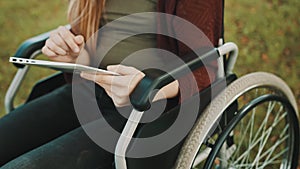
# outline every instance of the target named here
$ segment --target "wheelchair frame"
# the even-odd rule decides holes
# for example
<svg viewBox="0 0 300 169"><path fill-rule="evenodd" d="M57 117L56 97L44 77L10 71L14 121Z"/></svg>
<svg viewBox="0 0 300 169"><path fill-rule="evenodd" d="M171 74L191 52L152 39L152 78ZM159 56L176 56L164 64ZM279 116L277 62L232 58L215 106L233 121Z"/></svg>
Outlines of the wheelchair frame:
<svg viewBox="0 0 300 169"><path fill-rule="evenodd" d="M296 133L293 139L299 142L299 130L297 106L293 94L287 85L280 79L271 74L263 73L255 73L238 79L231 84L215 98L212 101L209 106L214 107L211 109L206 109L201 115L189 135L180 153L177 161L175 165L176 169L183 168L181 169L192 168L197 163L209 158L206 166L210 168L216 155L223 146L223 144L234 127L239 121L235 120L229 127L225 128L225 136L221 134L221 138L220 143L213 148L207 148L199 154L200 146L206 142L208 135L213 129L215 122L222 117L226 108L235 102L236 99L244 93L258 86L271 86L277 90L283 91L283 97L280 97L286 105L291 111L295 120L292 123L295 127L293 132ZM123 130L116 147L115 156L116 169L127 169L126 158L126 151L136 129L144 113L149 107L149 98L152 90L150 90L142 95L141 95L139 91L134 91L133 95L135 95L132 103L135 108L132 112ZM188 63L188 67L199 67L201 61L208 59L218 59L218 65L223 69L219 69L218 76L220 78L224 78L231 75L238 55L238 49L236 45L230 41L213 50L218 52L217 58L211 58L211 53L210 52ZM49 32L25 41L16 52L16 57L30 58L34 58L41 52L40 50L49 36ZM29 67L27 66L16 65L19 69L10 86L5 97L5 104L7 112L8 113L14 109L13 102L16 95ZM159 79L158 81L153 80L150 86L150 89L154 89L162 87L161 83L170 82L172 79L167 75L163 80ZM294 147L295 149L293 156L294 161L300 148ZM188 141L197 139L197 144L190 145ZM228 54L225 66L224 64L223 57ZM225 101L225 107L220 107L219 105ZM294 168L293 164L288 164L289 168ZM245 110L242 114L246 114L248 110ZM256 81L257 77L261 81ZM264 101L261 97L259 101ZM176 74L177 70L172 73ZM56 78L56 74L55 76L50 78ZM257 103L253 103L255 106Z"/></svg>

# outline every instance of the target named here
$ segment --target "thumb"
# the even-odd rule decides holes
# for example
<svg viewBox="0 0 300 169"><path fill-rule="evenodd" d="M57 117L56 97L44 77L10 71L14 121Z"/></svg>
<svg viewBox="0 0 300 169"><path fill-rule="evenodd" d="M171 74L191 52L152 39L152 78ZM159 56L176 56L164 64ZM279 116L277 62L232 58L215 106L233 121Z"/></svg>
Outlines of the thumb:
<svg viewBox="0 0 300 169"><path fill-rule="evenodd" d="M81 35L79 35L74 38L76 43L79 45L83 44L84 42L84 37Z"/></svg>
<svg viewBox="0 0 300 169"><path fill-rule="evenodd" d="M107 70L109 71L112 71L118 73L122 75L140 75L141 79L142 78L146 75L144 73L139 70L135 68L130 66L118 65L111 65L107 66Z"/></svg>

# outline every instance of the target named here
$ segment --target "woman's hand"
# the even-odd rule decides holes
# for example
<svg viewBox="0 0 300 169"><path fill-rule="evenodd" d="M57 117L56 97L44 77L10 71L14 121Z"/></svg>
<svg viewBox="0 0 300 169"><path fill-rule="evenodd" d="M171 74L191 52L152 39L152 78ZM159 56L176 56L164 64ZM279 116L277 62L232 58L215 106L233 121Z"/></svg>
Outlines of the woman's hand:
<svg viewBox="0 0 300 169"><path fill-rule="evenodd" d="M102 87L112 99L115 105L115 106L120 107L125 106L130 104L129 96L135 88L140 81L145 75L144 73L140 71L135 68L121 65L116 65L112 66L108 66L107 69L114 72L118 73L122 76L106 75L101 75L85 73L81 73L81 77L91 81L93 81ZM159 90L157 94L155 96L153 100L154 101L167 98L171 98L177 96L179 89L178 85L179 87L178 81L175 81Z"/></svg>
<svg viewBox="0 0 300 169"><path fill-rule="evenodd" d="M108 65L107 70L115 72L120 74L120 76L108 75L100 75L87 73L83 72L81 73L81 77L94 82L101 86L112 99L115 105L115 106L120 107L125 106L130 104L129 96L132 92L141 79L145 76L144 73L143 73L135 68L121 65L112 65L114 66L109 66Z"/></svg>
<svg viewBox="0 0 300 169"><path fill-rule="evenodd" d="M79 54L82 50L84 46L84 37L80 35L76 36L69 30L65 27L64 26L60 26L55 30L51 33L49 38L46 42L44 47L42 49L43 54L44 54L49 57L49 59L54 61L63 62L75 63L77 58ZM89 62L89 60L87 61L83 61L85 62ZM88 63L82 63L85 64L90 64ZM84 58L87 59L89 58Z"/></svg>

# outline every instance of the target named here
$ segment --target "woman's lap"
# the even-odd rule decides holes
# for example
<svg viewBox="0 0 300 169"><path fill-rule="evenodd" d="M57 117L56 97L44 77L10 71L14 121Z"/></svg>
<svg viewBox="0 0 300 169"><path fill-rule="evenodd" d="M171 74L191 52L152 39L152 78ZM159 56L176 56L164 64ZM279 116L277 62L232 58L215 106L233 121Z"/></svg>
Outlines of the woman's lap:
<svg viewBox="0 0 300 169"><path fill-rule="evenodd" d="M83 161L93 160L85 157L92 153L99 152L94 157L99 158L99 153L105 154L108 158L110 156L104 151L92 143L81 128L74 109L72 95L72 85L68 84L52 92L26 104L26 105L21 106L9 114L0 119L0 166L12 160L7 166L22 165L30 164L31 167L38 166L37 168L44 168L39 166L51 162L51 167L55 164L60 164L60 165L68 162L75 165L74 160L77 159ZM89 90L83 90L85 91L82 97L86 97L86 103L90 101L88 99L92 99L88 93ZM100 88L97 94L103 94ZM89 149L95 149L95 152L87 151ZM22 168L20 167L9 167L12 168ZM60 158L61 162L57 163ZM22 167L25 168L31 168L29 167ZM83 153L83 155L78 154ZM86 158L85 160L81 158Z"/></svg>
<svg viewBox="0 0 300 169"><path fill-rule="evenodd" d="M69 168L76 169L108 169L112 168L113 156L112 154L102 149L89 138L81 127L79 127L61 136L56 139L33 150L11 161L2 167L5 169L13 169L17 168L36 169L71 169Z"/></svg>
<svg viewBox="0 0 300 169"><path fill-rule="evenodd" d="M17 108L17 109L0 119L0 157L0 167L4 163L32 149L50 141L51 140L79 126L79 124L73 109L71 96L70 90L71 86L67 85L51 93ZM64 103L64 106L60 105Z"/></svg>

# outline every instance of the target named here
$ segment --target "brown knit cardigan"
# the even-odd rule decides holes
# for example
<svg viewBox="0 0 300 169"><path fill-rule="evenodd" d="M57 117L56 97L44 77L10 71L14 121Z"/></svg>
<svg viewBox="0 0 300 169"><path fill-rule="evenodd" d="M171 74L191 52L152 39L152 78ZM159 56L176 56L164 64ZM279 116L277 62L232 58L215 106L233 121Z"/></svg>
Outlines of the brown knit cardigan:
<svg viewBox="0 0 300 169"><path fill-rule="evenodd" d="M219 38L221 38L223 33L223 0L158 0L158 12L161 12L178 16L190 22L199 28L208 38L214 46L218 45ZM216 62L215 62L210 64L210 65L207 69L203 68L198 69L192 73L197 81L197 85L190 83L190 79L192 75L182 77L179 81L182 100L190 96L196 92L200 91L209 85L215 78L217 67ZM190 52L192 50L180 42L174 39L167 37L158 35L158 47L164 49L168 50L176 54L181 57ZM171 22L166 25L171 28L176 34L176 31L183 31L183 29L177 26L173 26ZM198 47L201 48L201 42ZM164 22L164 27L166 24ZM209 75L211 78L210 80Z"/></svg>

